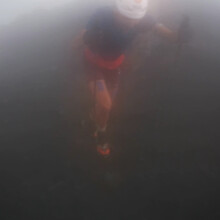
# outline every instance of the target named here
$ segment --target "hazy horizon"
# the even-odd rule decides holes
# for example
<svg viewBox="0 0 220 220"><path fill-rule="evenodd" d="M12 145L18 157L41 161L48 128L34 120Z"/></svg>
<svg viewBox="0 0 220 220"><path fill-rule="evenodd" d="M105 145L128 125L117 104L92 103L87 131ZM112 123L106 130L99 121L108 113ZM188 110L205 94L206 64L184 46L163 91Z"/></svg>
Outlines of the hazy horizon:
<svg viewBox="0 0 220 220"><path fill-rule="evenodd" d="M1 14L0 25L7 25L11 23L17 19L19 17L25 14L30 13L35 10L40 9L50 9L55 7L58 6L64 5L68 3L76 1L77 0L20 0L19 2L15 0L12 0L1 3Z"/></svg>

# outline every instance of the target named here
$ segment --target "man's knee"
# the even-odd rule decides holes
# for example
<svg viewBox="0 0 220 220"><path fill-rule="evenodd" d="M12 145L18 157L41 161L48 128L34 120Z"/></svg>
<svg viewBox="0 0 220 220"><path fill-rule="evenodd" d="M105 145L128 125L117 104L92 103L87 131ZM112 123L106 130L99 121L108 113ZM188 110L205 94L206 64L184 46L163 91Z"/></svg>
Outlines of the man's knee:
<svg viewBox="0 0 220 220"><path fill-rule="evenodd" d="M105 103L104 107L106 111L111 111L112 107L112 101L110 100L106 103Z"/></svg>
<svg viewBox="0 0 220 220"><path fill-rule="evenodd" d="M100 101L98 102L98 106L103 110L108 112L111 111L112 107L112 102L109 98L109 100Z"/></svg>

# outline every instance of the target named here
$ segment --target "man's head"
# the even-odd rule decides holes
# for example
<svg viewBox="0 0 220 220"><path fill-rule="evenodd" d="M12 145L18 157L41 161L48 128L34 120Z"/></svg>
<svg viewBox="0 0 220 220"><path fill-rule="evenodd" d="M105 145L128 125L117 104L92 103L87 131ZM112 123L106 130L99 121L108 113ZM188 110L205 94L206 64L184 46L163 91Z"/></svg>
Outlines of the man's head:
<svg viewBox="0 0 220 220"><path fill-rule="evenodd" d="M148 5L148 0L116 0L116 4L117 10L119 17L120 21L124 23L127 26L133 27L136 24L144 17L147 11Z"/></svg>

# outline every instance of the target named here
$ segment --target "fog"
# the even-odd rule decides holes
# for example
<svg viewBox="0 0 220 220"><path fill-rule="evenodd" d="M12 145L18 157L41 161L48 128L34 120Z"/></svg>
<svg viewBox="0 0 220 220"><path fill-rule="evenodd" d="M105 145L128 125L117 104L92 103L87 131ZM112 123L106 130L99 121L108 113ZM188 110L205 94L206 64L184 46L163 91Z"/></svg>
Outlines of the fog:
<svg viewBox="0 0 220 220"><path fill-rule="evenodd" d="M4 25L9 24L21 16L25 14L31 13L32 11L42 9L52 9L55 7L59 7L64 5L70 2L75 2L75 0L18 0L20 1L15 0L11 0L9 1L5 1L1 3L1 8L0 10L1 14L0 25Z"/></svg>
<svg viewBox="0 0 220 220"><path fill-rule="evenodd" d="M191 39L181 46L162 38L153 32L138 37L126 53L135 57L134 62L121 76L121 85L113 108L109 127L111 140L116 149L115 158L107 162L99 158L94 149L92 139L81 126L81 122L86 116L89 104L82 55L82 51L72 50L73 38L85 27L90 17L96 10L104 5L112 5L114 1L100 0L90 0L86 1L76 0L13 0L1 2L0 37L0 146L1 175L0 188L1 219L37 219L107 219L111 220L124 219L149 219L153 220L164 219L188 220L201 219L219 219L220 168L219 157L220 77L220 0L150 0L149 13L159 22L176 31L179 27L184 15L190 16Z"/></svg>

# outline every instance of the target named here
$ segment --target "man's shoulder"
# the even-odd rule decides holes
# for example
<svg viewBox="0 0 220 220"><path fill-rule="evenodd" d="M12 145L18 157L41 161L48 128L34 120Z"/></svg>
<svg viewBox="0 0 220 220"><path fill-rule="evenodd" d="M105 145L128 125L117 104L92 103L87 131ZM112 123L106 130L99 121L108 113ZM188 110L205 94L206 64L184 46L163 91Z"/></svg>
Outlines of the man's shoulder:
<svg viewBox="0 0 220 220"><path fill-rule="evenodd" d="M113 14L113 9L114 11L113 7L107 6L103 7L102 7L98 9L94 12L93 17L98 18L104 18L111 17Z"/></svg>
<svg viewBox="0 0 220 220"><path fill-rule="evenodd" d="M142 31L148 31L152 29L157 23L156 19L151 15L150 14L146 14L144 18L142 20L139 25L139 29Z"/></svg>
<svg viewBox="0 0 220 220"><path fill-rule="evenodd" d="M147 13L144 18L144 20L143 18L144 22L148 23L149 24L154 25L156 22L156 20L153 15Z"/></svg>

